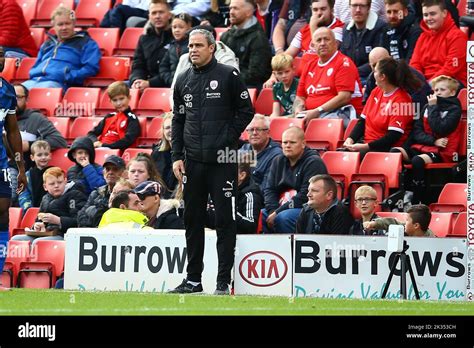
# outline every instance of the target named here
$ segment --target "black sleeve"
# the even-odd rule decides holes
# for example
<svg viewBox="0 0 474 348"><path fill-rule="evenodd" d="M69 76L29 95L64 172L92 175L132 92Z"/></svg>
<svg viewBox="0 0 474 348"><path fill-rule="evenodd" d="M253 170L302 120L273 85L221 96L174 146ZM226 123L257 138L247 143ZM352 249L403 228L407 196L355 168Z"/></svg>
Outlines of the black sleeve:
<svg viewBox="0 0 474 348"><path fill-rule="evenodd" d="M97 126L87 133L87 137L91 139L94 143L95 142L99 139L98 138L102 133L105 125L105 121L108 116L107 114L97 125Z"/></svg>
<svg viewBox="0 0 474 348"><path fill-rule="evenodd" d="M245 200L244 211L238 211L236 216L237 228L238 233L251 234L255 234L257 229L258 223L258 219L260 214L260 210L263 208L263 204L261 195L250 192L245 193Z"/></svg>
<svg viewBox="0 0 474 348"><path fill-rule="evenodd" d="M185 229L183 221L178 215L174 214L170 214L166 216L166 222L165 220L164 228L169 229Z"/></svg>
<svg viewBox="0 0 474 348"><path fill-rule="evenodd" d="M120 149L124 150L132 145L139 135L141 130L140 125L138 119L135 115L129 113L128 118L127 130L125 136L125 137L113 143L107 144L103 144L104 147L108 147L114 149Z"/></svg>
<svg viewBox="0 0 474 348"><path fill-rule="evenodd" d="M250 97L247 89L238 71L235 68L230 75L231 80L232 100L234 103L233 108L235 111L235 116L231 127L232 137L231 141L238 141L242 132L244 131L246 127L251 121L254 115L254 111Z"/></svg>
<svg viewBox="0 0 474 348"><path fill-rule="evenodd" d="M355 143L360 139L361 139L365 132L365 119L361 117L356 124L350 134L349 137L354 140L354 144Z"/></svg>
<svg viewBox="0 0 474 348"><path fill-rule="evenodd" d="M161 79L165 85L166 86L171 86L173 78L173 75L171 69L170 54L170 50L168 50L165 54L159 66L159 74Z"/></svg>
<svg viewBox="0 0 474 348"><path fill-rule="evenodd" d="M350 230L354 223L353 219L349 212L343 207L337 207L335 214L332 218L332 224L330 233L332 234L345 235L349 234Z"/></svg>
<svg viewBox="0 0 474 348"><path fill-rule="evenodd" d="M61 226L61 231L66 232L69 228L78 226L77 217L78 212L85 204L87 200L86 194L79 190L74 190L73 198L69 201L68 208L68 212L66 215L60 216Z"/></svg>
<svg viewBox="0 0 474 348"><path fill-rule="evenodd" d="M297 219L296 224L296 229L295 233L298 234L303 234L307 233L306 228L307 230L307 220L308 220L305 213L305 209L303 208L300 213Z"/></svg>
<svg viewBox="0 0 474 348"><path fill-rule="evenodd" d="M428 122L433 132L440 136L440 137L444 137L450 134L456 130L460 121L462 112L461 107L458 103L458 105L454 104L445 110L440 110L439 105L428 105ZM444 117L441 116L444 114Z"/></svg>
<svg viewBox="0 0 474 348"><path fill-rule="evenodd" d="M149 74L145 57L143 50L143 45L142 40L144 39L144 35L142 35L139 40L138 44L135 50L133 60L131 72L130 77L130 82L132 85L134 81L138 79L142 79L147 80Z"/></svg>
<svg viewBox="0 0 474 348"><path fill-rule="evenodd" d="M379 139L376 140L369 143L368 143L370 151L386 151L396 143L403 135L403 133L392 130L389 130L384 136Z"/></svg>
<svg viewBox="0 0 474 348"><path fill-rule="evenodd" d="M270 167L269 171L268 180L266 187L264 187L264 202L265 208L270 215L274 211L279 208L279 193L276 188L277 184L277 177L279 169L279 164L281 160L281 155L273 160Z"/></svg>

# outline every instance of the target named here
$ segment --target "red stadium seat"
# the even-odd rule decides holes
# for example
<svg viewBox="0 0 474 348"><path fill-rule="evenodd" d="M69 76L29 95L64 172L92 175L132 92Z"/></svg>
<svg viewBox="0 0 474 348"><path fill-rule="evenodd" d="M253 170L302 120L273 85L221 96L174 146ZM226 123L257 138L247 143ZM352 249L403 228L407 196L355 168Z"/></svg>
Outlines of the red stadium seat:
<svg viewBox="0 0 474 348"><path fill-rule="evenodd" d="M5 62L3 71L1 73L0 71L0 76L4 78L6 80L10 82L14 80L17 69L17 59L15 58L5 58Z"/></svg>
<svg viewBox="0 0 474 348"><path fill-rule="evenodd" d="M354 202L355 192L359 186L366 185L370 185L376 190L379 203L382 203L389 195L390 189L399 189L400 187L399 177L402 171L402 160L401 153L368 152L363 159L359 168L359 173L352 175L350 185L349 183L350 210L355 219L360 217L359 211L354 206ZM376 209L381 209L379 204Z"/></svg>
<svg viewBox="0 0 474 348"><path fill-rule="evenodd" d="M67 156L68 149L66 148L62 148L52 151L51 158L49 165L58 167L64 170L65 173L67 173L67 170L75 164L74 162L70 161L68 157Z"/></svg>
<svg viewBox="0 0 474 348"><path fill-rule="evenodd" d="M464 16L466 15L466 11L467 3L468 0L460 0L457 2L457 6L456 6L459 13L459 16Z"/></svg>
<svg viewBox="0 0 474 348"><path fill-rule="evenodd" d="M114 49L113 54L114 56L118 56L133 57L136 48L138 44L138 40L143 33L143 28L128 27L122 34L119 43L118 47Z"/></svg>
<svg viewBox="0 0 474 348"><path fill-rule="evenodd" d="M448 237L466 237L467 235L467 212L462 212L458 214L457 218L454 223L451 233L446 235Z"/></svg>
<svg viewBox="0 0 474 348"><path fill-rule="evenodd" d="M138 106L134 111L137 116L145 116L152 117L161 116L163 113L171 111L171 107L169 101L171 90L170 88L148 88L143 91L139 101Z"/></svg>
<svg viewBox="0 0 474 348"><path fill-rule="evenodd" d="M61 105L57 108L56 113L57 116L67 116L71 117L82 116L90 116L94 114L94 111L99 102L100 88L80 87L72 87L67 89L66 93L64 95Z"/></svg>
<svg viewBox="0 0 474 348"><path fill-rule="evenodd" d="M16 207L10 207L9 210L9 239L11 238L13 230L16 228L19 228L21 223L23 211L22 208Z"/></svg>
<svg viewBox="0 0 474 348"><path fill-rule="evenodd" d="M407 219L408 215L407 213L403 212L386 212L380 211L376 213L379 217L384 218L388 217L397 219L400 222L405 223Z"/></svg>
<svg viewBox="0 0 474 348"><path fill-rule="evenodd" d="M18 274L18 286L24 288L49 288L53 287L57 279L64 271L65 249L65 241L61 240L37 240L30 255L30 261L22 262L20 264L20 270Z"/></svg>
<svg viewBox="0 0 474 348"><path fill-rule="evenodd" d="M37 9L36 13L34 17L30 22L30 26L45 27L52 27L51 18L52 13L58 6L62 5L67 8L74 9L74 0L38 0Z"/></svg>
<svg viewBox="0 0 474 348"><path fill-rule="evenodd" d="M2 278L0 283L6 287L15 287L17 284L17 278L21 263L25 262L29 259L30 255L30 241L20 241L10 240L8 243L7 254L3 270Z"/></svg>
<svg viewBox="0 0 474 348"><path fill-rule="evenodd" d="M96 117L80 117L75 119L70 129L69 136L69 140L73 140L79 137L81 137L86 136L89 131L90 131L99 124L99 122L104 118Z"/></svg>
<svg viewBox="0 0 474 348"><path fill-rule="evenodd" d="M25 20L28 26L29 24L30 26L30 22L35 16L37 8L37 4L38 0L17 0L17 2L20 6L22 9Z"/></svg>
<svg viewBox="0 0 474 348"><path fill-rule="evenodd" d="M103 56L112 56L113 50L118 44L120 36L120 28L89 28L88 32L92 39L96 41L101 51Z"/></svg>
<svg viewBox="0 0 474 348"><path fill-rule="evenodd" d="M312 119L309 123L305 131L305 138L307 146L313 148L320 150L327 151L335 151L338 145L338 143L342 138L344 130L343 121L342 119Z"/></svg>
<svg viewBox="0 0 474 348"><path fill-rule="evenodd" d="M120 150L118 149L100 148L96 148L95 151L96 152L95 157L95 163L96 163L102 166L105 162L106 159L111 155L120 156Z"/></svg>
<svg viewBox="0 0 474 348"><path fill-rule="evenodd" d="M461 104L462 110L462 118L467 118L467 90L468 89L464 88L460 90L458 94L458 98Z"/></svg>
<svg viewBox="0 0 474 348"><path fill-rule="evenodd" d="M39 211L39 207L30 207L25 213L18 228L13 228L11 234L13 236L17 234L24 234L24 230L27 226L28 228L32 227L35 221Z"/></svg>
<svg viewBox="0 0 474 348"><path fill-rule="evenodd" d="M106 12L111 8L112 4L112 0L80 0L75 11L76 17L76 26L81 27L98 27Z"/></svg>
<svg viewBox="0 0 474 348"><path fill-rule="evenodd" d="M430 206L430 210L433 212L459 212L466 211L467 203L467 184L459 183L447 183L443 188L439 196L437 203L432 203Z"/></svg>
<svg viewBox="0 0 474 348"><path fill-rule="evenodd" d="M52 122L54 126L61 134L65 139L69 139L69 130L71 126L71 118L65 117L49 117L48 119Z"/></svg>
<svg viewBox="0 0 474 348"><path fill-rule="evenodd" d="M256 88L248 88L249 96L251 100L253 106L254 105L255 105L257 99L257 95L258 93Z"/></svg>
<svg viewBox="0 0 474 348"><path fill-rule="evenodd" d="M273 108L273 92L272 88L266 88L262 89L257 98L255 104L255 113L256 113L262 114L268 116L272 114Z"/></svg>
<svg viewBox="0 0 474 348"><path fill-rule="evenodd" d="M99 71L96 76L87 78L84 83L84 87L106 87L113 82L127 80L129 76L130 68L130 59L126 57L101 57L99 64Z"/></svg>
<svg viewBox="0 0 474 348"><path fill-rule="evenodd" d="M115 112L115 110L106 91L103 91L99 102L99 108L98 106L95 110L94 116L102 116L110 113ZM139 99L139 90L137 89L130 89L130 96L129 107L134 111L137 107Z"/></svg>
<svg viewBox="0 0 474 348"><path fill-rule="evenodd" d="M29 79L29 74L30 70L35 63L36 61L36 57L26 57L21 60L21 62L17 68L16 72L15 77L11 82L12 83L21 83Z"/></svg>
<svg viewBox="0 0 474 348"><path fill-rule="evenodd" d="M59 106L62 98L62 92L63 92L61 88L32 88L29 92L27 103L27 107L33 109L38 109L47 116L54 116L56 108Z"/></svg>
<svg viewBox="0 0 474 348"><path fill-rule="evenodd" d="M126 164L132 159L139 153L146 153L151 155L152 151L152 149L134 148L127 148L122 155L122 157Z"/></svg>
<svg viewBox="0 0 474 348"><path fill-rule="evenodd" d="M360 164L360 153L358 152L327 151L323 153L321 157L326 166L328 172L339 184L342 188L342 190L340 198L346 197L348 193L348 189L351 177L353 174L358 173Z"/></svg>
<svg viewBox="0 0 474 348"><path fill-rule="evenodd" d="M140 137L138 141L139 146L144 147L151 147L152 145L157 143L160 138L161 140L161 127L163 122L163 118L161 117L153 117L147 126L146 133L146 137Z"/></svg>
<svg viewBox="0 0 474 348"><path fill-rule="evenodd" d="M35 27L31 27L30 30L31 35L33 38L37 47L40 48L40 47L45 40L46 36L46 32L45 28Z"/></svg>
<svg viewBox="0 0 474 348"><path fill-rule="evenodd" d="M284 118L278 117L276 118L271 118L270 127L270 132L269 130L270 135L273 140L281 143L282 139L282 133L288 128L294 126L301 128L303 128L303 119L293 118Z"/></svg>
<svg viewBox="0 0 474 348"><path fill-rule="evenodd" d="M445 237L451 233L453 222L453 213L440 213L432 212L431 220L429 226L429 227L437 237Z"/></svg>

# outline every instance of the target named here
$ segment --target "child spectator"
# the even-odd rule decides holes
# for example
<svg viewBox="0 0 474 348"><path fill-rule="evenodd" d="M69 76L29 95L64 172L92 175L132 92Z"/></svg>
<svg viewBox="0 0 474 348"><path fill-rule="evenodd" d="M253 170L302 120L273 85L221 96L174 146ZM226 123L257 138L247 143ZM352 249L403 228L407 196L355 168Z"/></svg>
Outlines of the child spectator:
<svg viewBox="0 0 474 348"><path fill-rule="evenodd" d="M434 233L428 228L431 218L431 213L428 206L421 204L410 206L407 212L408 216L405 224L393 218L379 218L373 221L368 221L363 223L365 229L369 230L372 229L381 229L387 231L389 226L393 224L398 225L405 225L405 236L418 237L422 236L429 237L435 237Z"/></svg>
<svg viewBox="0 0 474 348"><path fill-rule="evenodd" d="M33 143L30 148L31 153L30 157L34 164L26 173L28 185L24 191L19 194L19 204L24 213L31 207L39 207L42 199L46 192L43 186L43 173L49 168L48 164L51 159L51 148L48 142L43 140L38 140Z"/></svg>
<svg viewBox="0 0 474 348"><path fill-rule="evenodd" d="M171 128L173 113L169 112L164 115L161 130L162 137L160 142L153 146L153 151L151 156L156 167L167 187L171 190L176 189L178 182L173 172L171 157Z"/></svg>
<svg viewBox="0 0 474 348"><path fill-rule="evenodd" d="M368 221L372 221L378 218L377 213L376 215L375 210L377 203L377 194L374 188L370 186L365 185L358 187L354 195L355 199L356 208L359 210L362 217L361 219L354 221L354 223L350 230L349 234L354 235L386 235L385 231L381 230L368 230L364 229L363 223Z"/></svg>
<svg viewBox="0 0 474 348"><path fill-rule="evenodd" d="M459 143L461 140L461 133L460 122L462 110L460 102L456 96L456 93L459 87L459 82L455 79L446 75L442 75L432 79L432 86L434 93L428 96L428 103L423 110L421 114L423 117L415 121L414 126L410 136L409 146L392 149L392 151L401 151L405 161L411 161L413 168L413 179L412 184L413 194L412 203L417 204L425 201L426 188L425 185L425 164L444 162L457 162L459 157L458 150Z"/></svg>
<svg viewBox="0 0 474 348"><path fill-rule="evenodd" d="M15 235L11 240L26 240L35 242L39 239L58 240L62 240L68 229L73 227L77 227L77 213L82 208L88 198L82 191L78 189L78 184L74 182L66 182L65 172L60 167L51 167L43 173L44 189L48 192L42 199L39 209L39 213L36 221L33 227L34 231L39 232L53 231L53 235L44 237L35 237L27 235Z"/></svg>
<svg viewBox="0 0 474 348"><path fill-rule="evenodd" d="M116 111L105 116L103 120L91 131L87 135L93 142L94 147L108 147L108 148L124 150L135 145L141 130L137 116L131 110L129 106L130 98L130 94L129 87L122 81L116 81L108 86L107 91L110 100Z"/></svg>
<svg viewBox="0 0 474 348"><path fill-rule="evenodd" d="M276 117L279 116L293 115L293 105L296 95L299 79L295 77L295 72L293 66L293 57L288 54L279 54L281 55L274 56L271 61L272 69L278 81L273 87L273 107L272 116Z"/></svg>
<svg viewBox="0 0 474 348"><path fill-rule="evenodd" d="M193 18L189 15L185 13L182 13L173 18L171 27L174 40L170 44L170 46L159 65L159 73L166 86L170 87L181 55L188 52L188 43L189 39L187 33L192 28Z"/></svg>
<svg viewBox="0 0 474 348"><path fill-rule="evenodd" d="M95 163L95 150L91 139L87 137L80 137L74 141L68 153L68 158L76 164L70 168L67 173L67 177L68 181L74 181L83 185L86 193L89 194L97 188L106 184L106 182L103 176L103 167Z"/></svg>

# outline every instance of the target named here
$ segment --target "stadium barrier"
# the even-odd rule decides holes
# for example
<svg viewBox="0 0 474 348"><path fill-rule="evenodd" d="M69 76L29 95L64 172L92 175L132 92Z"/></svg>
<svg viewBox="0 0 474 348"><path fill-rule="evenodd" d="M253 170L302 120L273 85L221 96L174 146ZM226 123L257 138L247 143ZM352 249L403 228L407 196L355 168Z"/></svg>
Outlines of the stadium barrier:
<svg viewBox="0 0 474 348"><path fill-rule="evenodd" d="M235 254L234 275L234 294L239 294L299 297L310 297L376 299L380 297L395 255L387 252L387 238L374 236L286 235L238 235ZM167 292L179 284L186 275L186 242L183 231L163 230L142 230L116 231L112 234L99 229L78 229L69 229L66 235L65 289L76 290ZM421 298L426 300L464 300L466 293L467 244L465 238L405 238L410 246L408 250ZM217 270L216 231L207 231L204 256L203 287L206 293L214 292ZM399 264L394 278L386 298L400 298ZM414 298L413 289L409 281L408 298Z"/></svg>

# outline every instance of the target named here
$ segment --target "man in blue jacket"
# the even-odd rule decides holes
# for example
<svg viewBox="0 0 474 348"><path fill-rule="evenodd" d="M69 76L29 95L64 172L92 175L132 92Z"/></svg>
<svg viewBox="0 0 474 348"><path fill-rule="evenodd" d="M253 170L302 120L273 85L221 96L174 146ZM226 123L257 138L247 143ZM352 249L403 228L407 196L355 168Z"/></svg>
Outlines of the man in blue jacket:
<svg viewBox="0 0 474 348"><path fill-rule="evenodd" d="M40 48L36 62L30 71L30 80L25 81L23 84L27 89L38 87L50 88L51 87L67 89L72 86L82 86L85 79L96 75L99 70L99 61L101 57L100 49L95 41L90 38L86 31L75 33L75 20L74 11L62 6L58 6L52 13L51 19L56 35L52 35L48 34L49 38Z"/></svg>

